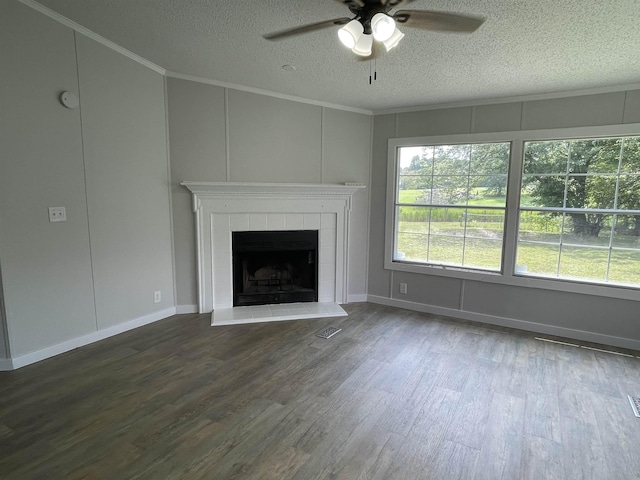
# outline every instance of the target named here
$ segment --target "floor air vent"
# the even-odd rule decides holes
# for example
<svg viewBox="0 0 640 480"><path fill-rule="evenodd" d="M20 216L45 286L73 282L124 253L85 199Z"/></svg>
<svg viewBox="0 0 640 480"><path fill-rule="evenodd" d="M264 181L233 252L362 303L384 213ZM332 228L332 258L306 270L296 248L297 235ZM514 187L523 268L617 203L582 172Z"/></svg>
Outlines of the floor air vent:
<svg viewBox="0 0 640 480"><path fill-rule="evenodd" d="M640 397L632 397L631 395L627 395L632 408L635 415L635 416L640 418Z"/></svg>
<svg viewBox="0 0 640 480"><path fill-rule="evenodd" d="M334 327L328 327L317 334L316 335L316 336L322 338L327 339L340 332L342 330L341 329Z"/></svg>

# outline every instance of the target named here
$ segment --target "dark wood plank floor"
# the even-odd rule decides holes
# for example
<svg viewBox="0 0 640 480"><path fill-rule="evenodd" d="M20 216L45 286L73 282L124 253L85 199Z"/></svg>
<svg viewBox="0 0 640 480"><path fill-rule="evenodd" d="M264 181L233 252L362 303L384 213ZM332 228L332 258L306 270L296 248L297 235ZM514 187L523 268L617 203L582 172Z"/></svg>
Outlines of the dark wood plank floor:
<svg viewBox="0 0 640 480"><path fill-rule="evenodd" d="M347 305L348 318L312 320L211 328L208 316L180 315L13 372L0 372L0 477L4 479L345 479L596 479L601 480L640 479L640 419L634 418L626 394L640 395L640 360L534 340L534 335L369 304ZM318 339L313 334L331 324L344 330L329 340Z"/></svg>

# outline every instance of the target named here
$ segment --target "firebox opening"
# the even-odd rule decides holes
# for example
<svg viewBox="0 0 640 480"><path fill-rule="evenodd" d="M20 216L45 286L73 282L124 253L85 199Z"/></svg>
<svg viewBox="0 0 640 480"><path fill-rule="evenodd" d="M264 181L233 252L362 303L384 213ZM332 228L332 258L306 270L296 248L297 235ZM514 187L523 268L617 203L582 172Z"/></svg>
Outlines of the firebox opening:
<svg viewBox="0 0 640 480"><path fill-rule="evenodd" d="M234 232L232 237L234 306L240 306L300 302L318 302L318 260L317 255L318 231L281 231L261 232Z"/></svg>

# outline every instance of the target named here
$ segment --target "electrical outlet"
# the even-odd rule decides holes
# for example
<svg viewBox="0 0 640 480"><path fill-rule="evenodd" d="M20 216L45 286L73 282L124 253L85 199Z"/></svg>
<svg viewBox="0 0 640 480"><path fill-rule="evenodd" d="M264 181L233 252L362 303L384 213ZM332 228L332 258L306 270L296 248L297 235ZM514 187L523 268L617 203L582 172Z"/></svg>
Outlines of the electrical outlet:
<svg viewBox="0 0 640 480"><path fill-rule="evenodd" d="M49 222L53 223L54 222L64 222L67 220L66 215L66 207L48 207L49 215Z"/></svg>
<svg viewBox="0 0 640 480"><path fill-rule="evenodd" d="M154 294L154 303L160 303L162 298L161 291L155 291Z"/></svg>
<svg viewBox="0 0 640 480"><path fill-rule="evenodd" d="M399 290L400 294L407 294L407 284L405 283L400 283L399 286Z"/></svg>

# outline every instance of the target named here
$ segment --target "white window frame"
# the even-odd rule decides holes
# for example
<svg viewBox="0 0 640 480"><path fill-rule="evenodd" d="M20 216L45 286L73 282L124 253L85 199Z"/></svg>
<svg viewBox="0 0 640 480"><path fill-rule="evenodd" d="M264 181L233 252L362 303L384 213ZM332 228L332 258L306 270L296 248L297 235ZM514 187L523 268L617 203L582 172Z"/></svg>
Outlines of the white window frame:
<svg viewBox="0 0 640 480"><path fill-rule="evenodd" d="M640 123L601 126L485 133L475 133L404 138L392 138L388 141L387 186L385 230L385 249L384 268L388 270L423 274L524 287L528 287L640 301L640 287L596 284L578 280L536 277L531 275L519 275L515 273L518 232L520 193L524 159L523 150L525 141L565 140L583 138L600 138L622 136L640 136ZM470 144L492 142L511 142L507 189L506 209L503 244L502 272L480 271L461 267L393 261L393 253L395 239L397 183L397 148L430 145Z"/></svg>

